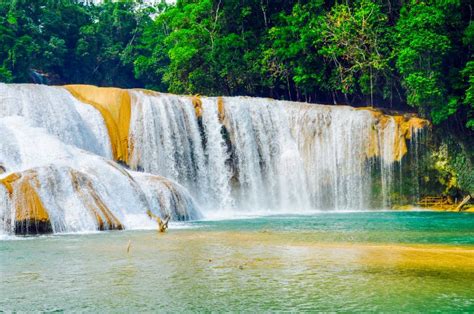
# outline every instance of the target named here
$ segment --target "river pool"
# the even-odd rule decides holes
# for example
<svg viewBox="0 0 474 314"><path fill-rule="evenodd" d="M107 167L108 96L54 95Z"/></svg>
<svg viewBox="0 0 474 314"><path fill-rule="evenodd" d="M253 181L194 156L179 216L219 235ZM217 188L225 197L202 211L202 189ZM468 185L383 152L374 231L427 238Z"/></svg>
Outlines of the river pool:
<svg viewBox="0 0 474 314"><path fill-rule="evenodd" d="M424 311L474 312L474 214L426 212L335 212L304 215L267 216L173 224L165 235L152 230L103 232L90 234L71 234L34 237L4 237L0 242L0 311L80 311L87 312L110 311L167 311L171 312L210 311Z"/></svg>

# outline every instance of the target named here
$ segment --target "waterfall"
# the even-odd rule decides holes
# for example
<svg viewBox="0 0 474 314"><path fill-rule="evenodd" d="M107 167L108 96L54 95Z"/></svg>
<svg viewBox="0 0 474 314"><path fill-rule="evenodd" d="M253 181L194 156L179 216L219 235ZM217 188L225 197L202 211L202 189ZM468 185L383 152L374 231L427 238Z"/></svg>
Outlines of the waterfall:
<svg viewBox="0 0 474 314"><path fill-rule="evenodd" d="M247 97L201 98L197 114L199 118L194 118L196 106L190 97L133 92L131 134L130 140L133 144L132 168L170 177L186 186L200 202L208 214L225 211L248 212L303 212L307 210L356 210L372 208L391 208L390 194L393 188L394 164L401 162L406 144L404 139L413 126L408 122L368 110L360 110L346 106L325 106ZM381 198L378 203L373 200L373 184L381 185ZM378 162L378 166L373 165L374 159Z"/></svg>
<svg viewBox="0 0 474 314"><path fill-rule="evenodd" d="M133 169L151 173L158 174L181 183L197 191L198 187L206 180L205 165L205 159L200 131L191 100L186 98L172 95L148 95L140 91L132 91L132 114L130 124L129 140L133 147L130 158L130 165Z"/></svg>
<svg viewBox="0 0 474 314"><path fill-rule="evenodd" d="M27 85L18 87L19 91L15 97L2 98L0 105L0 135L0 164L8 171L0 176L0 234L22 233L46 233L90 232L95 230L156 228L156 224L149 219L146 213L149 209L162 217L170 215L175 221L200 218L199 209L190 195L181 185L162 177L149 175L145 180L142 174L129 171L111 160L109 138L101 115L87 104L80 103L63 88ZM58 98L53 104L44 103L41 97L55 98L56 93ZM5 85L1 87L11 93L17 86ZM60 109L53 110L55 103Z"/></svg>
<svg viewBox="0 0 474 314"><path fill-rule="evenodd" d="M6 84L0 83L0 117L13 116L21 116L26 118L33 126L40 127L47 129L49 133L57 136L64 142L92 152L110 159L111 155L110 143L101 114L89 106L76 100L73 96L64 89L59 87L50 87L41 85L25 84Z"/></svg>
<svg viewBox="0 0 474 314"><path fill-rule="evenodd" d="M385 208L389 208L390 204L390 198L389 194L392 187L393 175L393 165L394 145L396 125L393 118L389 118L388 122L384 129L379 132L379 143L381 143L381 156L380 161L382 192L383 199L382 200L382 206Z"/></svg>
<svg viewBox="0 0 474 314"><path fill-rule="evenodd" d="M222 126L219 121L218 116L218 112L216 102L210 99L203 99L203 105L202 124L204 125L205 147L205 151L207 166L205 167L206 171L207 182L203 182L202 188L210 187L208 191L200 189L200 193L208 194L207 200L215 210L233 208L233 204L230 194L230 170L227 164L228 156L224 140L222 134Z"/></svg>
<svg viewBox="0 0 474 314"><path fill-rule="evenodd" d="M403 162L417 162L419 133L426 125L426 121L410 116L390 116L371 109L358 109L346 106L329 106L247 97L194 97L173 95L141 90L106 89L77 85L64 88L22 84L0 84L0 165L7 171L0 175L0 233L71 232L88 232L96 230L153 228L154 224L146 215L147 209L162 217L169 216L174 220L185 220L224 215L302 213L317 210L358 210L390 208L394 189L400 186ZM399 169L400 180L395 178L395 169ZM404 158L410 148L410 158Z"/></svg>
<svg viewBox="0 0 474 314"><path fill-rule="evenodd" d="M304 168L302 159L295 141L291 136L286 112L280 104L261 99L252 100L248 98L224 98L226 122L225 123L233 150L233 168L237 183L234 187L236 188L235 195L239 207L248 210L263 210L270 211L275 210L300 211L308 209L309 204L304 173Z"/></svg>
<svg viewBox="0 0 474 314"><path fill-rule="evenodd" d="M129 142L133 143L133 149L131 153L131 168L133 169L161 175L181 183L194 193L201 203L211 203L215 206L227 207L231 206L230 187L229 188L230 174L226 162L228 158L224 141L221 134L222 125L219 123L216 106L210 99L203 99L204 113L202 117L203 131L202 135L191 99L174 95L160 94L152 95L137 91L132 91L132 110Z"/></svg>
<svg viewBox="0 0 474 314"><path fill-rule="evenodd" d="M412 159L416 161L420 160L420 144L423 139L423 134L422 130L414 129L412 134L412 138L410 144L410 151ZM411 193L415 199L420 199L420 187L418 179L420 176L420 166L418 162L415 162L412 170L414 187Z"/></svg>
<svg viewBox="0 0 474 314"><path fill-rule="evenodd" d="M370 192L370 186L371 178L366 155L370 144L370 131L375 122L371 114L365 111L358 111L348 107L335 107L303 105L291 103L287 103L286 106L290 116L292 132L296 138L305 166L305 174L308 183L307 188L312 204L319 209L367 209Z"/></svg>

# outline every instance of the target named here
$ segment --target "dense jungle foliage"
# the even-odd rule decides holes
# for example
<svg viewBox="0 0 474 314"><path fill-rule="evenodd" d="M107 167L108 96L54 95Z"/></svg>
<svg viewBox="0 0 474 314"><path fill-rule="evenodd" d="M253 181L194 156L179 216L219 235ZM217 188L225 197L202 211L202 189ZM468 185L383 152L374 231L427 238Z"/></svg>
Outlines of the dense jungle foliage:
<svg viewBox="0 0 474 314"><path fill-rule="evenodd" d="M136 1L104 2L98 5L87 5L71 0L0 0L0 81L9 82L85 83L103 86L142 87L175 93L217 95L244 95L327 103L345 103L358 106L370 105L395 109L414 108L437 124L449 125L465 133L467 129L474 130L474 41L473 5L470 0L246 0L179 0L173 5L162 3L151 6Z"/></svg>

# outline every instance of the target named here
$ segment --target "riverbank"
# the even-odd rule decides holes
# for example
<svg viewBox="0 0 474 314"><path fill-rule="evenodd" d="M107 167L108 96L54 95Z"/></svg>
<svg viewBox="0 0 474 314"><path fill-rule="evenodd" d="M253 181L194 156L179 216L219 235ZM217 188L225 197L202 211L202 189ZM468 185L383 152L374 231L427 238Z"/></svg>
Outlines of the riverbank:
<svg viewBox="0 0 474 314"><path fill-rule="evenodd" d="M461 210L457 209L457 206L454 205L450 208L446 208L446 206L439 206L441 207L431 206L426 208L424 207L418 207L414 205L393 206L392 210L403 211L416 211L423 210L428 211L445 212L474 213L474 204L468 204L470 205L463 206Z"/></svg>

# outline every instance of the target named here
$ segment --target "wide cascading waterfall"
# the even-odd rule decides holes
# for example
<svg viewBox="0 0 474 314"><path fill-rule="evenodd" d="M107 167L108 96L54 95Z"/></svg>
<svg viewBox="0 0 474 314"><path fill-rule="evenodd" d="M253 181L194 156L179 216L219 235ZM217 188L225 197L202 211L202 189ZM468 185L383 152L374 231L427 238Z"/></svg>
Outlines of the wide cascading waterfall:
<svg viewBox="0 0 474 314"><path fill-rule="evenodd" d="M254 212L303 212L307 210L355 210L373 208L389 208L394 163L400 162L407 149L405 141L410 139L412 132L426 125L417 118L392 117L373 110L361 110L346 106L325 106L245 97L203 98L195 99L189 97L155 93L153 94L133 91L130 138L133 147L132 158L132 168L170 177L185 185L201 203L210 215L221 211ZM380 186L380 201L374 202L374 186Z"/></svg>
<svg viewBox="0 0 474 314"><path fill-rule="evenodd" d="M150 182L143 182L141 175L127 171L111 161L63 143L56 137L39 128L28 125L28 121L20 117L9 117L0 119L0 132L12 134L10 150L0 150L4 153L1 157L11 174L5 177L5 181L12 191L10 206L4 207L4 229L21 233L32 232L35 226L29 226L31 217L42 217L50 223L52 232L78 232L108 229L123 229L151 228L155 225L147 218L146 211L149 209L158 213L168 213L177 220L181 220L199 217L197 209L185 190L175 183L160 177L151 176ZM154 190L158 201L149 205L148 200L155 196L149 190ZM170 199L182 199L183 206L177 202L169 206ZM16 219L7 219L15 212ZM16 220L17 224L12 224Z"/></svg>
<svg viewBox="0 0 474 314"><path fill-rule="evenodd" d="M143 90L126 90L80 85L52 87L34 85L0 84L0 229L0 233L90 232L95 230L152 228L154 224L147 216L148 209L162 217L169 216L174 220L188 220L203 217L249 214L303 213L314 210L356 210L390 208L395 200L406 199L402 187L402 168L418 160L418 138L428 122L410 115L387 115L371 108L359 109L346 106L328 106L246 97L208 97L171 95ZM417 183L405 185L419 190Z"/></svg>
<svg viewBox="0 0 474 314"><path fill-rule="evenodd" d="M309 203L306 191L306 184L299 186L305 179L303 163L299 157L298 148L290 133L287 123L286 115L283 108L274 108L263 100L256 99L258 105L248 101L232 102L232 99L202 98L200 102L202 113L197 120L193 102L190 98L164 94L152 94L139 91L132 91L132 111L130 137L133 149L130 160L132 169L159 174L177 181L186 186L204 206L213 211L223 211L236 208L247 211L264 210L272 211L278 208L301 210L309 208ZM219 113L219 101L227 103L226 112L232 112L225 121L226 129Z"/></svg>

